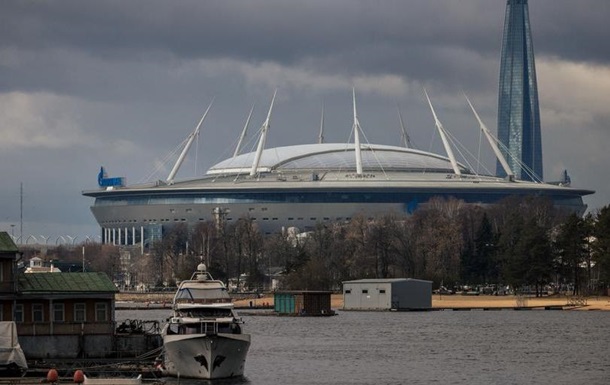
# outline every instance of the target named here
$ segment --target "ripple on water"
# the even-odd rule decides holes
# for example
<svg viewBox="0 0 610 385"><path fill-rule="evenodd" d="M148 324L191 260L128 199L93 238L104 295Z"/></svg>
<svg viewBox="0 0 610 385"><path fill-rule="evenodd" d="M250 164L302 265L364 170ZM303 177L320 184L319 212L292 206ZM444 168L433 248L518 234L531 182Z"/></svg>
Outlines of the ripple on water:
<svg viewBox="0 0 610 385"><path fill-rule="evenodd" d="M325 318L244 316L247 329L252 335L252 343L247 361L245 378L223 381L222 384L304 384L471 384L610 384L610 364L607 358L610 335L607 331L610 320L610 312L531 311L521 312L507 310L490 312L477 311L465 312L339 312L338 316ZM168 310L131 311L118 311L118 319L132 318L164 320L168 315Z"/></svg>

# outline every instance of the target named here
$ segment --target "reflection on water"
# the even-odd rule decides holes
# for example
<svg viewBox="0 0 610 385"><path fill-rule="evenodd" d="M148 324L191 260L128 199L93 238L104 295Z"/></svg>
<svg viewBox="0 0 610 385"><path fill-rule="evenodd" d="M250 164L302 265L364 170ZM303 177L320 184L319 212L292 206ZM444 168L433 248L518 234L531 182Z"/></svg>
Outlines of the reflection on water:
<svg viewBox="0 0 610 385"><path fill-rule="evenodd" d="M252 343L246 364L245 377L212 382L216 384L293 384L457 384L610 384L610 361L608 357L610 312L560 311L504 311L424 312L339 312L338 316L325 318L244 316L247 330L252 334ZM168 310L117 311L117 319L131 318L163 320L168 317ZM205 384L211 382L187 380L166 379L168 384Z"/></svg>

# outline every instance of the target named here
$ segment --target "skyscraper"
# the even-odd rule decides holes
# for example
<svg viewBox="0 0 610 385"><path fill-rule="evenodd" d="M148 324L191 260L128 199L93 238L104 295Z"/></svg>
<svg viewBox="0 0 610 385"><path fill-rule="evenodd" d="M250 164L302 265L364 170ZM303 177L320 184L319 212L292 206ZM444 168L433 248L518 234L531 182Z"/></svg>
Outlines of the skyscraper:
<svg viewBox="0 0 610 385"><path fill-rule="evenodd" d="M511 168L517 179L528 180L542 180L543 174L539 105L532 39L531 35L527 0L507 0L501 58L499 85L498 118L498 138L508 150L502 150ZM496 173L501 176L506 175L498 161Z"/></svg>

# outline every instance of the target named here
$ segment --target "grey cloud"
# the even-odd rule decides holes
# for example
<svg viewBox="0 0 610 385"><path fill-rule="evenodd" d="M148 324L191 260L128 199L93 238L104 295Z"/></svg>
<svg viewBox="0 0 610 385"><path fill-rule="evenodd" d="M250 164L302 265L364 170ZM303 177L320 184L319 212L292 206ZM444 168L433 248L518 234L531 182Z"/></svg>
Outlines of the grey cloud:
<svg viewBox="0 0 610 385"><path fill-rule="evenodd" d="M227 58L249 62L271 61L290 66L315 65L315 70L324 73L387 73L427 80L438 79L457 86L485 69L480 63L472 62L467 66L458 66L446 52L462 52L484 58L496 58L499 52L504 9L504 1L473 0L469 1L394 1L376 2L343 0L330 2L238 1L189 1L21 2L10 1L0 3L1 47L17 50L29 56L29 62L24 64L30 74L42 74L29 81L39 87L62 88L56 84L64 80L86 90L95 84L95 76L105 79L103 70L98 74L86 70L90 60L121 65L128 62L149 66L157 64L164 66L180 60ZM600 49L600 38L608 35L605 20L609 12L604 0L589 0L584 2L560 1L536 1L530 5L537 54L583 60L607 62L609 50ZM0 85L5 89L28 87L14 82L22 69L3 65L7 75ZM83 61L72 61L70 51L78 51ZM44 66L55 72L45 79ZM55 50L48 62L44 53ZM597 12L586 12L593 7ZM62 61L63 55L71 61Z"/></svg>
<svg viewBox="0 0 610 385"><path fill-rule="evenodd" d="M153 167L188 134L213 96L217 98L203 129L197 161L198 173L229 155L251 105L257 103L249 139L263 121L274 84L254 81L234 68L223 68L224 61L252 67L271 62L281 69L307 72L313 77L341 78L341 86L322 88L288 86L278 78L279 98L273 115L268 147L315 141L323 102L326 110L327 140L347 142L351 126L351 98L348 81L359 76L394 75L408 84L403 95L358 91L360 121L370 141L385 144L398 142L399 130L396 107L399 103L412 138L420 149L445 153L433 133L433 122L420 88L425 84L444 125L476 154L478 150L478 128L460 92L466 91L490 128L495 126L497 78L505 0L473 0L359 1L349 0L288 2L284 0L254 1L0 1L0 92L43 92L65 96L66 110L78 112L78 128L95 138L96 144L68 149L17 148L0 153L0 173L9 188L0 191L0 206L9 218L0 217L0 225L18 219L18 185L23 180L26 188L26 222L48 230L47 222L73 229L76 222L89 234L97 228L87 208L93 202L80 196L81 189L94 188L96 173L103 164L112 176L126 176L130 183L138 182L152 171ZM608 65L606 21L610 13L606 0L530 0L530 12L537 58L556 57L580 62ZM578 140L578 135L559 137L542 120L546 172L566 163L576 185L600 190L588 200L594 208L607 204L608 191L601 181L608 180L606 152L577 156L564 140ZM608 141L606 116L594 117L589 130L600 144ZM179 177L193 177L195 159L191 154ZM489 151L483 155L489 167L494 168ZM130 150L121 152L119 143Z"/></svg>

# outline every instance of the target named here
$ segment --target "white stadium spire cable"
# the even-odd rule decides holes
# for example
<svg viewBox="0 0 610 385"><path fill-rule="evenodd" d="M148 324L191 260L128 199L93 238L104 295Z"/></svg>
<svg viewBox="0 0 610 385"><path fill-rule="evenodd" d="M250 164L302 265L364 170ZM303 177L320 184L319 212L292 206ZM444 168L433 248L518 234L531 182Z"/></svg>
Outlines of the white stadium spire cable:
<svg viewBox="0 0 610 385"><path fill-rule="evenodd" d="M321 119L320 124L320 128L318 138L318 143L320 144L324 143L324 105L322 105Z"/></svg>
<svg viewBox="0 0 610 385"><path fill-rule="evenodd" d="M240 152L243 141L246 136L247 131L249 124L255 105L253 104L246 121L240 136L236 147L234 152L233 157L236 157L239 153Z"/></svg>
<svg viewBox="0 0 610 385"><path fill-rule="evenodd" d="M433 115L435 122L436 126L450 161L455 174L461 177L461 172L459 168L453 152L447 138L446 132L438 118L433 107L429 97L425 89L424 88L424 92Z"/></svg>
<svg viewBox="0 0 610 385"><path fill-rule="evenodd" d="M353 115L354 123L353 121L354 140L354 144L356 160L356 171L357 175L363 175L361 152L360 140L359 136L360 126L357 116L357 111L355 94L355 90L353 87Z"/></svg>
<svg viewBox="0 0 610 385"><path fill-rule="evenodd" d="M397 108L401 130L401 137L403 145L406 148L412 148L412 144L410 138L406 129L404 125L402 115L400 109L400 108L397 104Z"/></svg>
<svg viewBox="0 0 610 385"><path fill-rule="evenodd" d="M270 119L275 99L277 92L277 88L274 92L270 105L268 112L267 117L261 128L261 133L254 161L250 172L250 176L255 176L257 172L261 156L265 145L266 137L268 130L270 126Z"/></svg>
<svg viewBox="0 0 610 385"><path fill-rule="evenodd" d="M186 144L183 150L170 173L166 181L169 185L173 184L175 176L177 173L183 161L191 146L194 139L199 133L200 128L208 113L214 101L213 98L195 129L189 136Z"/></svg>
<svg viewBox="0 0 610 385"><path fill-rule="evenodd" d="M514 178L514 175L507 162L497 145L498 141L491 133L482 120L473 106L471 102L468 97L464 94L465 97L476 118L479 123L481 130L485 136L493 150L498 160L501 164L509 179Z"/></svg>

